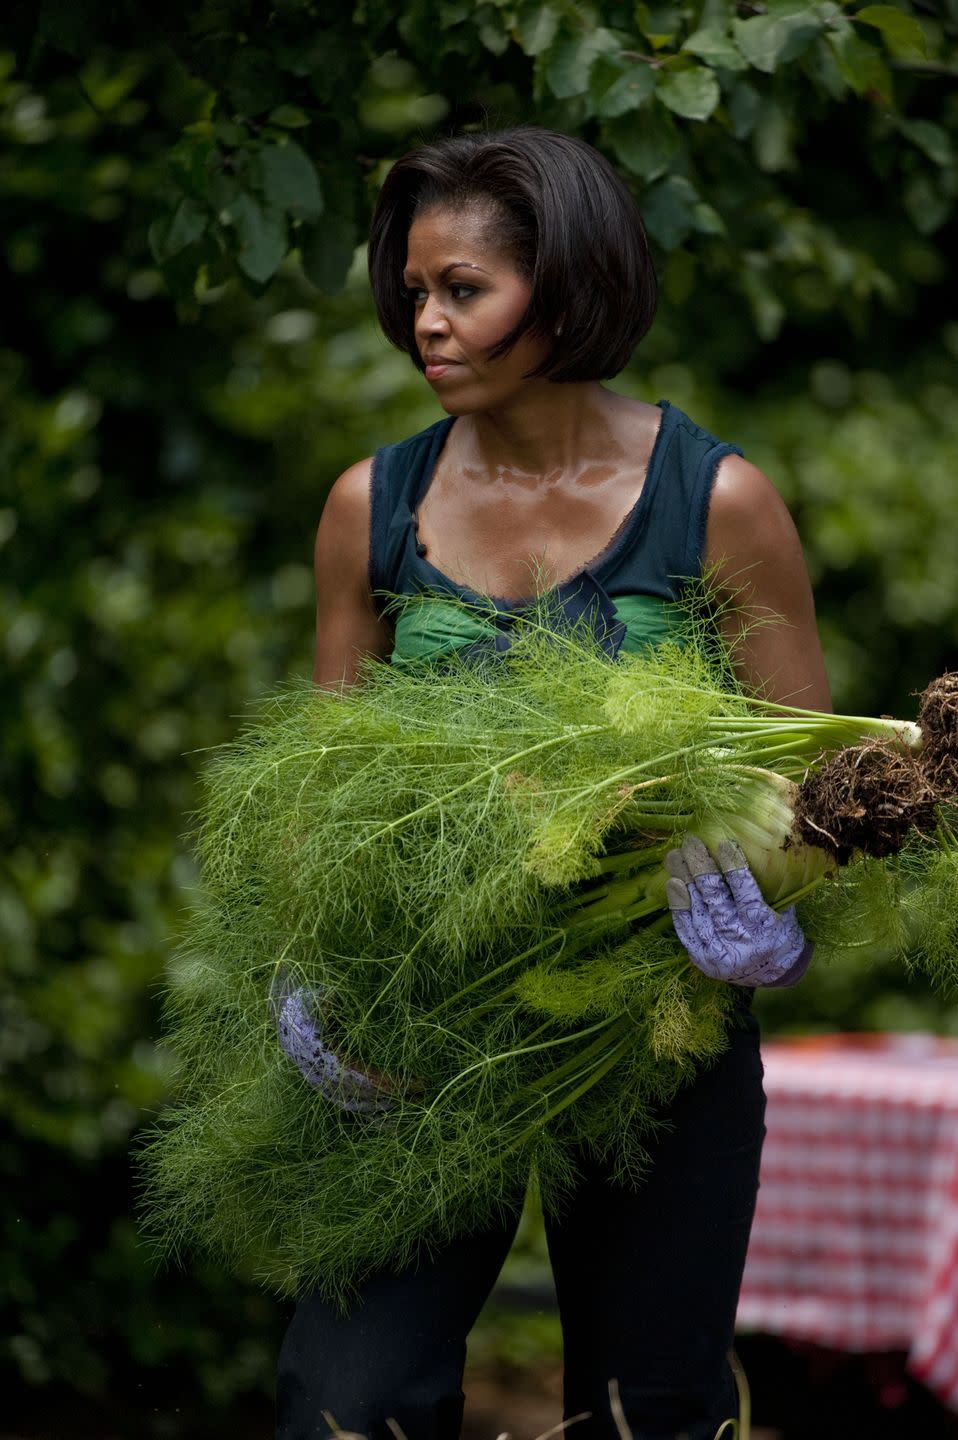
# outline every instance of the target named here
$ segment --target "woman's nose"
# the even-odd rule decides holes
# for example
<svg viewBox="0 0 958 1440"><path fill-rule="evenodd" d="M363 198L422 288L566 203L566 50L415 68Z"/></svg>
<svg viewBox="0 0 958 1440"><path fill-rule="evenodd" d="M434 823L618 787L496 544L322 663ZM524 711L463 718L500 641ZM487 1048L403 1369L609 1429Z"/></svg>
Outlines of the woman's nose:
<svg viewBox="0 0 958 1440"><path fill-rule="evenodd" d="M416 322L416 331L423 335L431 335L441 333L448 333L449 328L447 318L437 297L433 296L428 296L419 312Z"/></svg>

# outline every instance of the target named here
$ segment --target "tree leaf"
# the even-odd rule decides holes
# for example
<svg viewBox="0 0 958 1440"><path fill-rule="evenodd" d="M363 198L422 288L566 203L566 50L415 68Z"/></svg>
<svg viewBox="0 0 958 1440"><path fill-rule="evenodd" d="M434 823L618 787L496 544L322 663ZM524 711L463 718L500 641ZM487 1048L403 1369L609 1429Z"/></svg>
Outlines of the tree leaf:
<svg viewBox="0 0 958 1440"><path fill-rule="evenodd" d="M767 257L763 255L746 256L746 264L739 273L739 284L749 304L756 329L761 338L767 342L777 338L785 318L785 307L767 278Z"/></svg>
<svg viewBox="0 0 958 1440"><path fill-rule="evenodd" d="M693 68L664 72L659 79L658 95L663 104L675 113L687 119L704 121L713 113L720 100L720 88L714 73L704 66L696 64Z"/></svg>
<svg viewBox="0 0 958 1440"><path fill-rule="evenodd" d="M243 45L238 48L230 63L226 83L226 90L238 113L249 116L256 116L270 111L285 100L283 81L271 57L265 52L250 45Z"/></svg>
<svg viewBox="0 0 958 1440"><path fill-rule="evenodd" d="M216 168L210 173L207 189L207 201L214 211L222 211L231 207L240 193L241 187L236 174L223 168Z"/></svg>
<svg viewBox="0 0 958 1440"><path fill-rule="evenodd" d="M935 164L942 168L950 168L954 162L954 153L950 136L942 127L930 121L919 119L901 119L898 123L898 129Z"/></svg>
<svg viewBox="0 0 958 1440"><path fill-rule="evenodd" d="M941 227L948 218L953 207L952 202L927 173L912 177L905 186L903 197L906 210L916 229L923 235L931 235Z"/></svg>
<svg viewBox="0 0 958 1440"><path fill-rule="evenodd" d="M695 207L693 217L695 230L700 233L711 235L727 235L727 228L724 219L716 208L704 200L699 200Z"/></svg>
<svg viewBox="0 0 958 1440"><path fill-rule="evenodd" d="M640 117L626 116L612 122L607 126L606 135L619 160L632 172L650 183L665 174L674 164L682 148L674 127L656 104Z"/></svg>
<svg viewBox="0 0 958 1440"><path fill-rule="evenodd" d="M731 70L741 70L747 68L747 62L725 30L716 25L703 27L697 30L685 40L681 48L683 52L695 55L713 67Z"/></svg>
<svg viewBox="0 0 958 1440"><path fill-rule="evenodd" d="M219 118L213 127L216 139L226 148L236 148L246 145L250 139L250 132L247 127L231 119Z"/></svg>
<svg viewBox="0 0 958 1440"><path fill-rule="evenodd" d="M289 129L302 128L310 124L310 116L298 105L283 103L269 114L269 123L280 127Z"/></svg>
<svg viewBox="0 0 958 1440"><path fill-rule="evenodd" d="M295 218L314 222L323 211L323 199L319 179L313 163L300 146L291 141L285 144L266 145L251 156L249 181L263 194L268 206L282 210Z"/></svg>
<svg viewBox="0 0 958 1440"><path fill-rule="evenodd" d="M774 96L766 96L761 102L753 134L754 153L760 169L766 173L777 173L791 168L794 163L793 140L793 116Z"/></svg>
<svg viewBox="0 0 958 1440"><path fill-rule="evenodd" d="M168 162L171 175L180 189L202 203L207 199L210 174L209 166L220 159L218 150L211 140L184 135L169 152Z"/></svg>
<svg viewBox="0 0 958 1440"><path fill-rule="evenodd" d="M330 295L342 291L353 258L358 238L355 224L348 217L332 214L324 217L319 225L302 225L297 236L303 272L312 283Z"/></svg>
<svg viewBox="0 0 958 1440"><path fill-rule="evenodd" d="M822 94L832 101L841 101L847 98L849 87L839 68L835 55L825 36L819 36L815 43L814 53L807 62L810 73L814 74L816 86Z"/></svg>
<svg viewBox="0 0 958 1440"><path fill-rule="evenodd" d="M516 39L526 54L536 56L548 49L555 39L560 19L559 13L552 5L539 3L539 0L532 0L522 6L517 21L515 32Z"/></svg>
<svg viewBox="0 0 958 1440"><path fill-rule="evenodd" d="M646 227L652 237L667 250L677 248L696 227L696 207L703 203L691 182L680 176L669 176L654 184L642 195L640 205Z"/></svg>
<svg viewBox="0 0 958 1440"><path fill-rule="evenodd" d="M510 42L510 35L503 29L500 20L487 19L478 25L479 38L484 46L493 54L498 56L504 53Z"/></svg>
<svg viewBox="0 0 958 1440"><path fill-rule="evenodd" d="M169 291L186 309L181 313L198 319L194 309L200 276L205 267L213 263L220 253L213 249L202 238L162 262L161 268L164 281Z"/></svg>
<svg viewBox="0 0 958 1440"><path fill-rule="evenodd" d="M617 53L621 47L610 31L600 28L563 38L554 46L547 59L545 70L546 79L553 94L560 99L568 99L587 92L591 69L599 53Z"/></svg>
<svg viewBox="0 0 958 1440"><path fill-rule="evenodd" d="M310 88L317 99L337 110L342 96L353 94L360 84L362 72L366 67L359 64L364 52L341 35L338 45L331 37L322 47L319 54L310 65L308 75Z"/></svg>
<svg viewBox="0 0 958 1440"><path fill-rule="evenodd" d="M160 258L165 260L177 254L198 239L206 229L209 218L207 212L187 196L177 206L172 216L169 228L164 239Z"/></svg>
<svg viewBox="0 0 958 1440"><path fill-rule="evenodd" d="M766 73L773 73L780 65L797 58L820 30L821 22L814 11L803 9L800 13L758 15L744 20L736 18L732 23L733 37L739 49L751 66Z"/></svg>
<svg viewBox="0 0 958 1440"><path fill-rule="evenodd" d="M681 5L671 3L644 3L636 4L636 16L642 32L648 39L654 48L658 49L671 44L682 26L683 17Z"/></svg>
<svg viewBox="0 0 958 1440"><path fill-rule="evenodd" d="M754 86L745 80L739 80L728 95L727 107L732 135L739 140L745 139L751 134L761 107L761 98Z"/></svg>
<svg viewBox="0 0 958 1440"><path fill-rule="evenodd" d="M594 69L590 90L597 114L602 118L614 118L638 109L656 88L656 74L648 63L634 62L605 88L597 91L596 74L605 62L601 56Z"/></svg>
<svg viewBox="0 0 958 1440"><path fill-rule="evenodd" d="M163 214L154 218L150 223L147 230L147 238L151 253L157 264L161 266L166 250L166 241L171 224L171 215Z"/></svg>
<svg viewBox="0 0 958 1440"><path fill-rule="evenodd" d="M888 48L896 58L927 54L925 35L917 18L891 5L877 4L867 6L850 16L851 20L879 29Z"/></svg>
<svg viewBox="0 0 958 1440"><path fill-rule="evenodd" d="M827 39L842 75L855 93L861 96L873 91L884 101L890 101L892 93L892 76L878 48L859 37L850 23L846 22L828 33Z"/></svg>
<svg viewBox="0 0 958 1440"><path fill-rule="evenodd" d="M264 204L253 195L243 191L232 204L229 211L230 220L235 229L239 242L236 254L238 266L253 280L262 284L272 277L286 254L288 242L286 220L281 210Z"/></svg>

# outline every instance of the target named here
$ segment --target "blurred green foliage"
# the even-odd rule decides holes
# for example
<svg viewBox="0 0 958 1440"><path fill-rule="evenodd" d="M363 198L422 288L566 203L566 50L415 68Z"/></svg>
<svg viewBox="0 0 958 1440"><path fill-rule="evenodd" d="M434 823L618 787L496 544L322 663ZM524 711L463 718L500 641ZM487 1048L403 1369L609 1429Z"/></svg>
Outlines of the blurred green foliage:
<svg viewBox="0 0 958 1440"><path fill-rule="evenodd" d="M0 1146L0 1307L10 1341L0 1369L14 1397L56 1382L139 1409L130 1434L212 1433L215 1412L270 1384L284 1308L210 1270L156 1277L136 1240L126 1151L135 1128L163 1102L167 1079L157 1024L158 984L195 876L185 837L202 750L229 737L252 699L286 675L309 669L312 623L311 540L328 485L347 464L441 414L413 368L378 336L355 243L388 160L434 126L531 117L599 140L642 192L663 263L661 318L618 388L652 400L666 396L745 449L783 488L806 543L838 706L913 714L912 691L958 658L957 326L945 323L947 259L954 253L955 7L814 5L438 4L345 6L320 20L309 4L144 7L101 7L47 3L13 7L0 70L0 639L7 670L0 795L0 1101L8 1121ZM768 1025L956 1027L953 1004L884 966L815 969L798 990L761 998ZM208 187L216 166L249 187L245 220L226 223ZM276 258L270 272L243 259L243 227ZM182 210L203 155L194 210Z"/></svg>
<svg viewBox="0 0 958 1440"><path fill-rule="evenodd" d="M874 4L686 0L653 4L619 0L410 0L370 0L331 7L308 0L171 0L163 5L20 0L14 7L11 37L28 73L45 74L61 60L80 75L90 106L109 111L142 62L135 50L144 43L177 59L191 79L190 101L170 126L150 245L173 293L188 303L233 274L258 294L293 249L309 279L327 291L339 290L400 136L414 138L433 128L530 119L587 137L614 158L640 198L651 235L667 257L670 284L704 302L717 290L749 310L758 336L771 339L794 310L814 320L834 306L861 324L875 298L900 307L947 254L941 235L958 198L954 148L957 2ZM125 78L83 62L120 30L131 51ZM806 162L814 140L828 135L828 151L810 171ZM26 129L44 124L26 108ZM908 263L918 238L923 259Z"/></svg>

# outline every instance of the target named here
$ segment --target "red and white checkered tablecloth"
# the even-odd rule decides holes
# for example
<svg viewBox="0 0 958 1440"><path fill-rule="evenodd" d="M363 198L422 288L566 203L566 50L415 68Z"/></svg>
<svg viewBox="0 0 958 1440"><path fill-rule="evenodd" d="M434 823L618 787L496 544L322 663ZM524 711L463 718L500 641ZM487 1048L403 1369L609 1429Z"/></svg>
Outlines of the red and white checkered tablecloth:
<svg viewBox="0 0 958 1440"><path fill-rule="evenodd" d="M768 1131L761 1166L761 1186L738 1312L738 1326L851 1351L905 1350L910 1371L953 1409L958 1411L958 1041L903 1034L816 1037L763 1044Z"/></svg>

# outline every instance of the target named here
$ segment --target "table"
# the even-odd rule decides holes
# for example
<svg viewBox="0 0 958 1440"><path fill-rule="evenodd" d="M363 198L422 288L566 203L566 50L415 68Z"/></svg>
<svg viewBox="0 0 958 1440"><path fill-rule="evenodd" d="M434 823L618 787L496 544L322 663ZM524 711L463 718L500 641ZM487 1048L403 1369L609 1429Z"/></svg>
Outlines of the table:
<svg viewBox="0 0 958 1440"><path fill-rule="evenodd" d="M952 1409L958 1411L958 1042L921 1034L825 1036L763 1043L768 1132L761 1167L761 1186L738 1312L738 1327L851 1351L905 1350L908 1370Z"/></svg>

